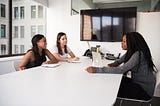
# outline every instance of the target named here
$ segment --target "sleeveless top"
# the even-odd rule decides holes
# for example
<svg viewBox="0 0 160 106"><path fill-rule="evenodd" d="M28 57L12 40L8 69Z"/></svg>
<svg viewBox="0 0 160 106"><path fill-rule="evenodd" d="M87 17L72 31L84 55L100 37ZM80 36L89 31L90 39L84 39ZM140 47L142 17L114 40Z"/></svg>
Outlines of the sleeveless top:
<svg viewBox="0 0 160 106"><path fill-rule="evenodd" d="M45 50L42 50L42 56L37 56L39 57L35 59L38 61L29 61L26 66L27 69L30 68L34 67L39 66L44 62L46 61ZM31 50L33 51L32 48ZM30 50L29 49L29 51L30 51Z"/></svg>

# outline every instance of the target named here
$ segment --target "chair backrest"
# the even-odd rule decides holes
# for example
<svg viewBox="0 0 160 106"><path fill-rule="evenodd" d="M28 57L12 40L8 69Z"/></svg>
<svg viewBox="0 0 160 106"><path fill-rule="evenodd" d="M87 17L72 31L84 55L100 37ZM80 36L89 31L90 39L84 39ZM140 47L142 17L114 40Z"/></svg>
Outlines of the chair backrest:
<svg viewBox="0 0 160 106"><path fill-rule="evenodd" d="M22 60L13 60L13 66L16 72L17 70L18 72L18 67L21 61Z"/></svg>

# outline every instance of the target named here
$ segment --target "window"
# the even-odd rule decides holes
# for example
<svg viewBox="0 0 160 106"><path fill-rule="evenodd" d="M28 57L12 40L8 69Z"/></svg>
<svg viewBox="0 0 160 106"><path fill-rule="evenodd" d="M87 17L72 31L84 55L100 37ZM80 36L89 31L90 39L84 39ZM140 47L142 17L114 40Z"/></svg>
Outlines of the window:
<svg viewBox="0 0 160 106"><path fill-rule="evenodd" d="M44 34L43 29L43 25L39 25L38 28L38 33L40 34Z"/></svg>
<svg viewBox="0 0 160 106"><path fill-rule="evenodd" d="M1 38L5 38L6 36L6 25L2 24L1 25Z"/></svg>
<svg viewBox="0 0 160 106"><path fill-rule="evenodd" d="M1 44L1 55L5 55L6 53L6 45L5 44Z"/></svg>
<svg viewBox="0 0 160 106"><path fill-rule="evenodd" d="M33 37L36 33L36 26L33 26L32 24L31 29L31 37Z"/></svg>
<svg viewBox="0 0 160 106"><path fill-rule="evenodd" d="M24 6L21 6L20 9L20 18L23 19L24 19Z"/></svg>
<svg viewBox="0 0 160 106"><path fill-rule="evenodd" d="M24 38L24 34L25 36L24 31L24 26L20 26L20 37L23 38Z"/></svg>
<svg viewBox="0 0 160 106"><path fill-rule="evenodd" d="M39 4L38 9L38 18L43 18L43 6L40 6Z"/></svg>
<svg viewBox="0 0 160 106"><path fill-rule="evenodd" d="M1 4L1 17L5 17L6 13L6 8L4 4Z"/></svg>
<svg viewBox="0 0 160 106"><path fill-rule="evenodd" d="M14 26L14 38L18 38L18 26Z"/></svg>
<svg viewBox="0 0 160 106"><path fill-rule="evenodd" d="M19 15L18 11L18 7L14 7L14 18L17 19L18 19Z"/></svg>
<svg viewBox="0 0 160 106"><path fill-rule="evenodd" d="M43 33L41 34L47 35L45 34L46 18L46 7L37 2L35 1L37 0L0 0L0 57L4 57L8 56L19 55L24 53L30 49L31 49L31 40L34 35L38 33ZM2 17L6 16L5 17L5 18ZM35 20L33 19L36 18Z"/></svg>
<svg viewBox="0 0 160 106"><path fill-rule="evenodd" d="M31 18L36 18L36 6L31 6Z"/></svg>
<svg viewBox="0 0 160 106"><path fill-rule="evenodd" d="M19 50L18 45L14 45L14 53L17 54L18 54L18 48Z"/></svg>
<svg viewBox="0 0 160 106"><path fill-rule="evenodd" d="M24 53L25 52L24 49L24 45L20 45L20 53Z"/></svg>

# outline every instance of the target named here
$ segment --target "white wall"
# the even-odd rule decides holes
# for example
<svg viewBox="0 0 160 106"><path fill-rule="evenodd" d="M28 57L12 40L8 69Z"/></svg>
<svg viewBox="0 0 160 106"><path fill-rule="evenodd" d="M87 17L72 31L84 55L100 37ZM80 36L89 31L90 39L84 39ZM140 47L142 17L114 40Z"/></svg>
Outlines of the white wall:
<svg viewBox="0 0 160 106"><path fill-rule="evenodd" d="M144 37L146 41L150 48L152 56L153 56L153 59L158 69L160 70L160 54L159 56L160 50L160 40L159 42L160 38L160 28L159 30L160 26L160 12L152 12L148 13L147 11L146 13L140 12L142 13L138 13L137 16L137 31L141 33Z"/></svg>

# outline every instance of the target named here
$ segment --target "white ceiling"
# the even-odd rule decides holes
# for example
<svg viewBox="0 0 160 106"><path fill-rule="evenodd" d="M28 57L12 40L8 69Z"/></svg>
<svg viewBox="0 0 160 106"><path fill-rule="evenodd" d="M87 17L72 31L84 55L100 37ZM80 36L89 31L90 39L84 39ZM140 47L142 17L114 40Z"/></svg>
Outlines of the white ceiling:
<svg viewBox="0 0 160 106"><path fill-rule="evenodd" d="M127 2L140 1L144 1L142 0L93 0L93 3L110 3L123 2Z"/></svg>

